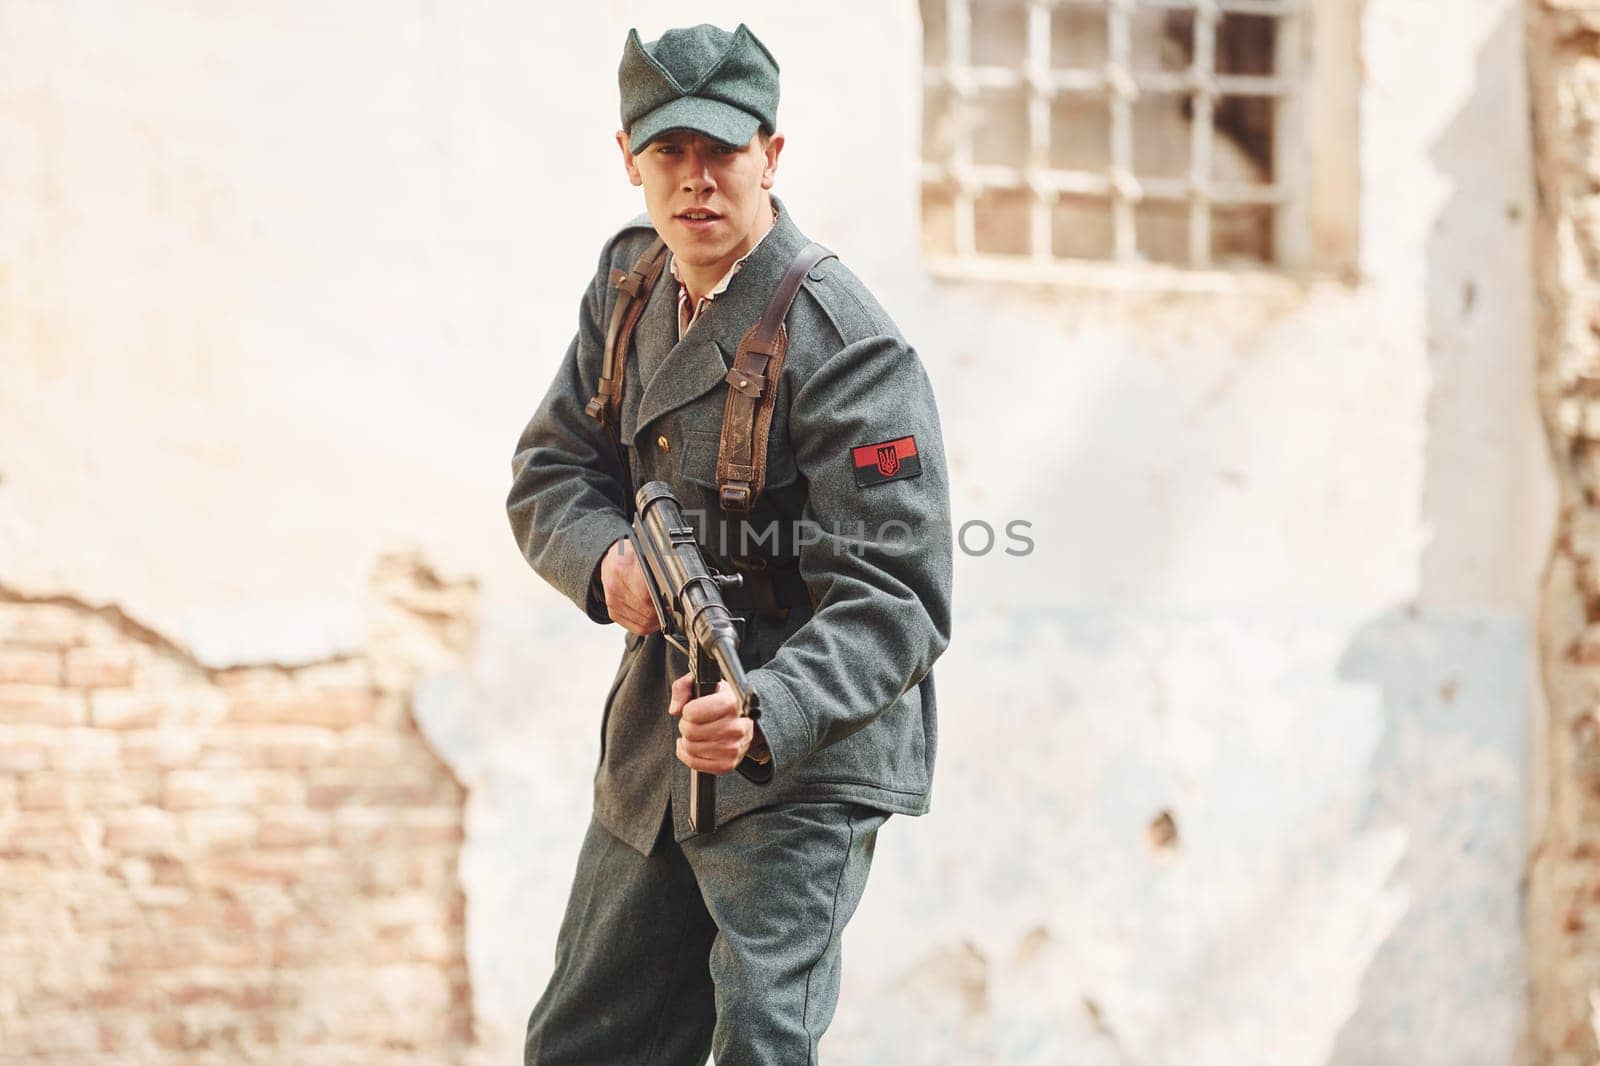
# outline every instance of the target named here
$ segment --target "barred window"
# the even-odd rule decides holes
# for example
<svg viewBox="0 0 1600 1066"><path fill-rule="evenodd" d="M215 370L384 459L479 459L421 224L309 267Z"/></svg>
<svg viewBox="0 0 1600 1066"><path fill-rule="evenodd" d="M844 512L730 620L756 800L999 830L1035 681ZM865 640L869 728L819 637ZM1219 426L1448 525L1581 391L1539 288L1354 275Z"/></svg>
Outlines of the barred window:
<svg viewBox="0 0 1600 1066"><path fill-rule="evenodd" d="M988 261L1030 265L1083 261L1207 268L1266 267L1295 270L1315 264L1309 237L1319 213L1307 175L1310 142L1304 125L1307 79L1304 0L921 0L924 40L922 196L924 247L932 260L957 266Z"/></svg>

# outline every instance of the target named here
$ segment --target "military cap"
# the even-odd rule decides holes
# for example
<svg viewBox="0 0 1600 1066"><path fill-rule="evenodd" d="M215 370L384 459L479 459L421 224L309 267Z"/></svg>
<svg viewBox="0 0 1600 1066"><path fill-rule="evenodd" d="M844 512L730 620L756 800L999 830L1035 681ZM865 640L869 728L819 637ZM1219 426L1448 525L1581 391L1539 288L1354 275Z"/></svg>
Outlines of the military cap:
<svg viewBox="0 0 1600 1066"><path fill-rule="evenodd" d="M635 28L629 32L619 70L622 124L630 139L630 150L636 152L669 129L690 129L727 144L745 146L759 129L774 132L779 94L779 65L767 49L742 22L733 33L708 24L665 31L658 40L643 44Z"/></svg>

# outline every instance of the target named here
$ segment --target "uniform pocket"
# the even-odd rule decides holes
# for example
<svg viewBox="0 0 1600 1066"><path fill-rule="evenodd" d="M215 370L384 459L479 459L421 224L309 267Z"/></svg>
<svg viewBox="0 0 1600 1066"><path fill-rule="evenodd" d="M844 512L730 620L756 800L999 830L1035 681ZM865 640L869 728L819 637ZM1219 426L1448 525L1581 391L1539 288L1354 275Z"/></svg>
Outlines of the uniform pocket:
<svg viewBox="0 0 1600 1066"><path fill-rule="evenodd" d="M716 466L720 442L719 435L698 430L689 430L684 435L684 455L681 469L685 479L706 488L716 489Z"/></svg>

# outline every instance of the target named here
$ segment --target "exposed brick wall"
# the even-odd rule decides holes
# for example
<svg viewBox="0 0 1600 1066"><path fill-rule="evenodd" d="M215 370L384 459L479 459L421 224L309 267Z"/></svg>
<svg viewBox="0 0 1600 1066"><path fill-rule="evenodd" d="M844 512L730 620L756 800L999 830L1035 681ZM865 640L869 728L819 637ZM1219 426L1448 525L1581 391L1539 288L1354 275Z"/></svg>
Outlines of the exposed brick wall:
<svg viewBox="0 0 1600 1066"><path fill-rule="evenodd" d="M1540 617L1541 668L1550 717L1538 753L1546 788L1534 806L1544 817L1529 883L1532 1060L1542 1066L1591 1066L1600 1056L1600 695L1600 0L1529 0L1528 34L1539 202L1535 254L1540 294L1540 403L1550 437L1561 500L1556 546L1547 572Z"/></svg>
<svg viewBox="0 0 1600 1066"><path fill-rule="evenodd" d="M403 693L382 679L397 673L360 658L304 667L210 671L113 611L0 597L0 1062L92 1062L449 1063L462 1061L472 1037L458 863L464 792L418 734Z"/></svg>

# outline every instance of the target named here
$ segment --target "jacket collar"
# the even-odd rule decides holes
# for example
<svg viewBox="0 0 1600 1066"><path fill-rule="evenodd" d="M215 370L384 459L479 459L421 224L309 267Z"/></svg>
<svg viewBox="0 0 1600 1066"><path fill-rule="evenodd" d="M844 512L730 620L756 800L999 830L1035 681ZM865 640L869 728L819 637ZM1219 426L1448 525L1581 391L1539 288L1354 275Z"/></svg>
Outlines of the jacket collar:
<svg viewBox="0 0 1600 1066"><path fill-rule="evenodd" d="M622 433L630 442L655 419L706 394L724 380L743 334L757 321L794 257L810 242L792 222L788 208L774 196L780 213L771 230L751 253L724 292L708 305L678 342L676 284L669 276L657 284L637 327L635 344L670 349L644 388L631 425L624 411Z"/></svg>

